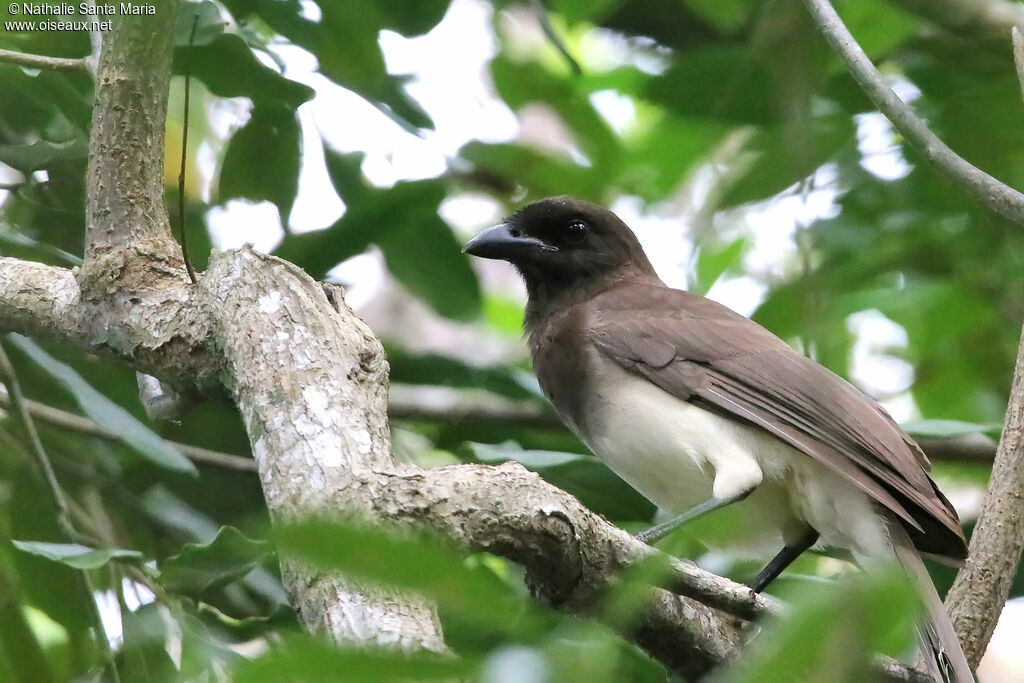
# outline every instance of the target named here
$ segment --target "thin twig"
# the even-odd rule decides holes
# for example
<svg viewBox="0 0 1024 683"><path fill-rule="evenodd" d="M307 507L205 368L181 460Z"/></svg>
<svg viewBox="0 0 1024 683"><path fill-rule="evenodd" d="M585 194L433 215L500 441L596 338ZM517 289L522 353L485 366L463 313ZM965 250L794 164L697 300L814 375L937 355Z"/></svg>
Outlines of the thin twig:
<svg viewBox="0 0 1024 683"><path fill-rule="evenodd" d="M14 368L1 343L0 345L0 373L7 388L7 395L25 430L31 446L31 452L49 490L51 501L56 509L58 524L68 541L74 543L80 543L85 539L77 530L72 521L68 500L57 479L51 463L40 438L28 409ZM96 591L87 569L83 569L78 572L82 585L82 590L86 592L97 640L97 645L103 655L111 680L117 683L119 679L115 661L96 601Z"/></svg>
<svg viewBox="0 0 1024 683"><path fill-rule="evenodd" d="M0 374L7 389L6 398L18 417L27 435L36 464L51 494L52 502L56 508L58 524L70 542L81 542L72 524L65 494L60 486L49 458L44 448L29 411L13 366L2 345L0 345Z"/></svg>
<svg viewBox="0 0 1024 683"><path fill-rule="evenodd" d="M1024 195L964 160L938 138L918 116L884 82L881 75L850 33L828 0L804 0L818 27L835 49L856 81L872 101L902 135L925 159L985 206L1024 227Z"/></svg>
<svg viewBox="0 0 1024 683"><path fill-rule="evenodd" d="M749 620L771 616L778 616L782 611L782 605L772 597L753 592L749 587L701 569L695 565L673 558L670 563L670 571L660 585L667 590L677 594L692 598L702 603L733 615Z"/></svg>
<svg viewBox="0 0 1024 683"><path fill-rule="evenodd" d="M190 279L194 285L197 281L188 251L185 224L185 183L189 122L191 65L190 56L200 15L196 14L193 19L185 62L184 105L180 171L178 179L178 201L180 232L180 239L184 262Z"/></svg>
<svg viewBox="0 0 1024 683"><path fill-rule="evenodd" d="M1011 30L1011 36L1013 48L1014 62L1023 98L1024 96L1024 36L1016 25Z"/></svg>
<svg viewBox="0 0 1024 683"><path fill-rule="evenodd" d="M87 418L28 399L24 399L23 403L31 416L39 420L71 431L112 441L121 441L120 437L114 432ZM172 447L194 462L248 472L256 472L256 465L252 459L237 455L215 451L183 443L169 442ZM11 397L0 390L0 406L11 406Z"/></svg>
<svg viewBox="0 0 1024 683"><path fill-rule="evenodd" d="M533 0L533 7L539 23L545 35L558 52L564 57L574 74L578 76L582 74L582 68L572 55L561 37L555 30L550 21L550 18L542 0Z"/></svg>
<svg viewBox="0 0 1024 683"><path fill-rule="evenodd" d="M87 63L85 58L63 58L38 55L4 49L0 49L0 62L5 62L32 68L59 70L87 70Z"/></svg>

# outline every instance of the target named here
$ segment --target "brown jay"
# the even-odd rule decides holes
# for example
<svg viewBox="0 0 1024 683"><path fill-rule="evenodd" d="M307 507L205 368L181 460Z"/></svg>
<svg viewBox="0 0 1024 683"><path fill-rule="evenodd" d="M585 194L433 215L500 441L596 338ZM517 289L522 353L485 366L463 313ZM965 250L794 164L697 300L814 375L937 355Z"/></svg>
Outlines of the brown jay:
<svg viewBox="0 0 1024 683"><path fill-rule="evenodd" d="M759 592L805 550L814 545L847 549L856 559L895 553L918 584L932 615L923 633L934 675L959 683L975 680L918 553L959 563L968 551L955 510L927 474L931 466L920 448L873 399L752 321L709 299L668 287L658 278L634 234L617 216L603 207L567 197L554 197L528 205L502 223L475 236L463 248L468 255L509 261L524 278L529 295L524 324L539 385L568 427L613 471L655 504L678 515L638 536L651 543L686 521L732 503L780 550L751 585Z"/></svg>

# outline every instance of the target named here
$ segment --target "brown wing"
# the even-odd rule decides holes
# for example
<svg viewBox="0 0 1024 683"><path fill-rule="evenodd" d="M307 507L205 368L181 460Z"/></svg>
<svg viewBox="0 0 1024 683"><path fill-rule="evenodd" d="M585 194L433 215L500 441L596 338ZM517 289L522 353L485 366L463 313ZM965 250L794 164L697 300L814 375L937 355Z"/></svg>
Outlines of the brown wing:
<svg viewBox="0 0 1024 683"><path fill-rule="evenodd" d="M966 546L955 511L927 474L931 466L921 450L880 405L834 373L797 352L756 323L712 301L682 291L651 285L617 287L592 300L588 337L600 352L625 368L642 375L667 392L685 400L700 403L759 426L813 458L837 471L901 519L916 546L923 552L954 558L966 557Z"/></svg>

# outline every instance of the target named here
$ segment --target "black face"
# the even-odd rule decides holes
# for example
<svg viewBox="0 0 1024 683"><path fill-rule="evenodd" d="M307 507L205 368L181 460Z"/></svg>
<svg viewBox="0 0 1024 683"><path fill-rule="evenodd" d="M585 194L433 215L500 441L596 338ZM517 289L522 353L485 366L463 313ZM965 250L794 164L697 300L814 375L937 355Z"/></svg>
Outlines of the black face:
<svg viewBox="0 0 1024 683"><path fill-rule="evenodd" d="M567 197L553 197L528 205L499 225L478 234L465 245L464 252L484 258L501 259L511 262L524 276L529 284L571 284L578 281L597 277L629 265L650 269L649 263L633 233L615 214L600 206Z"/></svg>

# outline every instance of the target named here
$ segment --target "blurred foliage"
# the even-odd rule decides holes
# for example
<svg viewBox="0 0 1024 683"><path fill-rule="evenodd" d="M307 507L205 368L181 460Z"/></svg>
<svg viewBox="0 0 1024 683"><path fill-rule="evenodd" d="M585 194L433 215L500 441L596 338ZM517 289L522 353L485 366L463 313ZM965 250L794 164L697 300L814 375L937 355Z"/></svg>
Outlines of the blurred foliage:
<svg viewBox="0 0 1024 683"><path fill-rule="evenodd" d="M497 46L485 68L495 96L520 117L523 134L510 140L468 140L435 176L376 187L366 176L367 156L326 146L299 110L316 92L282 68L297 47L316 58L319 75L365 99L405 135L432 136L431 110L410 93L411 75L390 72L381 45L382 31L412 37L431 31L450 11L449 0L327 1L220 0L183 3L177 31L166 171L168 204L175 208L178 147L181 143L181 75L188 64L194 78L185 226L199 269L209 251L208 215L235 198L274 206L285 232L275 251L320 279L346 258L376 250L399 289L387 282L384 296L422 301L428 317L463 335L426 351L415 334L384 330L393 383L500 397L548 415L517 338L521 308L513 292L483 289L441 207L452 198L485 197L505 212L544 195L569 194L610 205L622 201L650 218L687 218L678 253L689 253L688 286L701 294L744 282L764 292L754 318L844 376L849 376L856 342L850 316L876 310L905 331L907 344L879 350L914 368L909 394L923 419L907 427L928 438L992 432L1001 424L1024 306L1024 232L973 203L891 133L818 36L799 3L776 0L548 0L549 17L584 70L579 76L541 35L531 3L499 0L487 6ZM517 568L496 556L463 557L429 539L396 538L322 520L281 530L274 542L324 567L418 591L438 601L448 643L459 657L404 658L385 652L341 652L301 633L282 590L259 481L249 472L187 464L168 440L248 455L248 440L236 411L225 402L205 401L173 424L152 424L140 408L134 374L124 366L59 347L13 337L5 342L29 398L93 419L119 435L110 440L43 423L38 424L79 532L95 541L90 547L65 537L19 421L4 411L0 422L0 680L67 680L99 675L102 658L81 577L83 568L125 635L112 634L121 680L392 680L403 679L661 681L666 671L605 626L561 615L529 601ZM1016 187L1024 186L1020 93L1007 46L944 31L881 0L848 0L837 5L865 49L942 138L971 162ZM0 64L0 254L69 267L81 263L92 80L85 73L37 71ZM787 671L787 680L859 680L869 649L906 654L911 604L906 587L886 572L848 579L840 591L821 580L844 569L838 560L808 554L772 586L795 602L790 618L760 630L750 657L721 675L727 681L766 680L767 672ZM602 467L565 431L540 421L439 419L431 414L397 423L395 443L419 461L491 463L515 459L631 531L651 523L655 508ZM288 226L303 172L322 148L330 181L346 212L323 230L298 234ZM759 564L709 551L706 539L727 537L743 525L723 511L675 534L664 547L740 580L750 579ZM3 32L0 48L76 58L89 52L88 35L63 32ZM794 235L766 239L756 226L793 217L773 210L825 192L834 210L797 220ZM978 488L989 474L984 464L941 464L936 471L945 487ZM629 579L608 604L628 617L639 593ZM610 93L627 106L626 124L597 104ZM527 119L540 113L558 125L531 133ZM187 47L192 15L200 15L195 44ZM939 585L948 586L950 570L938 569Z"/></svg>

